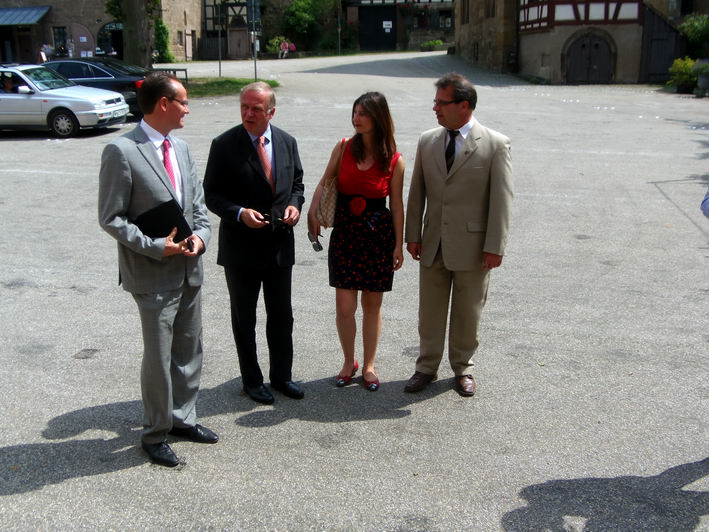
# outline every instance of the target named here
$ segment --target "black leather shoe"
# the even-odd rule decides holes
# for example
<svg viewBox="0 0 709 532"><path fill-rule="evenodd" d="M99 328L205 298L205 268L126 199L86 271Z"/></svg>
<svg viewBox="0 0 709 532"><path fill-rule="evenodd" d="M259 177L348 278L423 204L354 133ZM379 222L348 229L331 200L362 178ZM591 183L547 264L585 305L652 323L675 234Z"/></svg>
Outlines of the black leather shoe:
<svg viewBox="0 0 709 532"><path fill-rule="evenodd" d="M176 467L180 462L178 458L167 443L164 442L153 444L142 442L142 447L152 462L161 465L169 467Z"/></svg>
<svg viewBox="0 0 709 532"><path fill-rule="evenodd" d="M293 399L301 399L304 397L304 393L302 389L296 384L292 381L286 381L281 383L275 382L271 382L271 386L272 388Z"/></svg>
<svg viewBox="0 0 709 532"><path fill-rule="evenodd" d="M264 404L273 404L274 398L270 391L262 384L256 387L252 387L244 386L244 393L252 399L257 402Z"/></svg>
<svg viewBox="0 0 709 532"><path fill-rule="evenodd" d="M211 444L216 443L219 439L218 435L209 429L201 425L197 424L191 427L173 427L168 434L189 440L198 443L204 443Z"/></svg>

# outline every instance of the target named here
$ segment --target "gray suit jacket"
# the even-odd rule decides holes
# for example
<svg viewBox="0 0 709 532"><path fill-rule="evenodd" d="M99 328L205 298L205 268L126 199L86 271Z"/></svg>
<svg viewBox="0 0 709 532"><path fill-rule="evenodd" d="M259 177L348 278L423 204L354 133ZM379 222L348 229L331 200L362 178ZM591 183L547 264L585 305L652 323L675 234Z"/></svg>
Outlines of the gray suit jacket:
<svg viewBox="0 0 709 532"><path fill-rule="evenodd" d="M503 256L507 240L511 217L512 189L512 171L509 138L481 125L476 121L465 141L464 151L457 154L450 171L446 172L445 155L446 128L438 127L425 132L420 136L409 193L405 237L406 242L422 243L421 264L431 267L440 244L445 266L452 271L480 270L483 251Z"/></svg>
<svg viewBox="0 0 709 532"><path fill-rule="evenodd" d="M163 257L166 238L149 238L131 221L152 208L171 199L177 199L164 166L144 131L139 126L106 145L103 152L99 180L98 216L101 227L117 240L120 276L124 289L133 293L155 293L178 289L185 281L192 286L202 285L203 269L201 257L187 257L183 255ZM206 249L211 232L201 183L197 180L195 164L185 142L175 137L171 137L181 175L183 196L182 200L183 214L196 235L202 239Z"/></svg>

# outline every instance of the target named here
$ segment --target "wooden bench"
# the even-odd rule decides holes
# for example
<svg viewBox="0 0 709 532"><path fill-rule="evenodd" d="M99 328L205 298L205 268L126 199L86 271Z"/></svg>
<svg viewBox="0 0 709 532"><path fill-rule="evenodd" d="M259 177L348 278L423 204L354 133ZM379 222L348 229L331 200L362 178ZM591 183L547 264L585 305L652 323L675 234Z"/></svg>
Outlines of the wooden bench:
<svg viewBox="0 0 709 532"><path fill-rule="evenodd" d="M185 85L189 84L188 83L188 79L187 68L180 68L158 67L154 67L153 70L167 72L172 74L177 77L182 79Z"/></svg>

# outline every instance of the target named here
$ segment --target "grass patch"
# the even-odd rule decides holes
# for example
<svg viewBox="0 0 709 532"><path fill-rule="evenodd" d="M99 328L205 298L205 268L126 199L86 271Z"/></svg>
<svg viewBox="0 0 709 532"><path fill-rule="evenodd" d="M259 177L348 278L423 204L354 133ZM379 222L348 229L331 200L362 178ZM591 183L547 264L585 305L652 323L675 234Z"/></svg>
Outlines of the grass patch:
<svg viewBox="0 0 709 532"><path fill-rule="evenodd" d="M248 84L253 82L253 78L230 78L226 77L218 78L213 77L203 78L190 78L188 86L189 98L196 98L216 96L238 95L241 89ZM279 86L279 82L272 80L260 80L265 82L274 88Z"/></svg>

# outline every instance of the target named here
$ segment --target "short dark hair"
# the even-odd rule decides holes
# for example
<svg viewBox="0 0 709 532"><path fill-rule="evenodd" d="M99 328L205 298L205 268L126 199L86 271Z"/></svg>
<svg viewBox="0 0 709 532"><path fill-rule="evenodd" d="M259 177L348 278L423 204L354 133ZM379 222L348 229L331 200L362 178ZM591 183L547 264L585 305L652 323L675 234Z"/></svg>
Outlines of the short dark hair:
<svg viewBox="0 0 709 532"><path fill-rule="evenodd" d="M454 87L454 97L455 101L460 102L465 101L469 102L470 108L474 111L477 101L477 93L473 84L465 77L455 72L450 72L443 75L435 84L436 88L440 89L444 89L450 86Z"/></svg>
<svg viewBox="0 0 709 532"><path fill-rule="evenodd" d="M177 95L177 90L174 82L180 83L178 79L173 75L166 72L156 71L148 74L145 78L137 93L138 104L142 113L147 114L152 113L157 103L162 97L173 98Z"/></svg>

